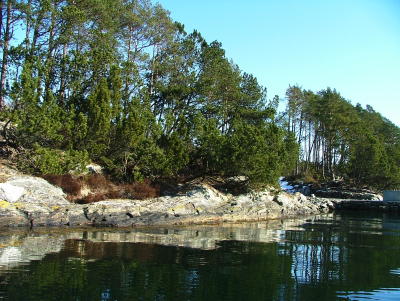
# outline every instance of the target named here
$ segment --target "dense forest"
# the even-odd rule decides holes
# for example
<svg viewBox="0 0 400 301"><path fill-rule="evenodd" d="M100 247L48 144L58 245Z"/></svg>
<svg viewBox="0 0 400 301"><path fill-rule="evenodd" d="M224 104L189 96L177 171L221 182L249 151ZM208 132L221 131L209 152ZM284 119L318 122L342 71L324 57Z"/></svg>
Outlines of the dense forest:
<svg viewBox="0 0 400 301"><path fill-rule="evenodd" d="M294 173L309 176L313 178L344 178L360 185L366 184L372 187L381 188L400 188L400 128L376 112L368 104L365 109L358 103L355 107L335 90L328 88L317 93L307 90L303 90L297 86L291 86L286 90L287 105L284 121L281 126L286 126L288 131L295 135L301 151Z"/></svg>
<svg viewBox="0 0 400 301"><path fill-rule="evenodd" d="M210 175L227 177L239 175L246 176L253 187L276 182L279 176L292 174L315 179L328 179L341 177L374 187L398 187L400 183L400 129L369 107L354 106L337 92L328 88L316 93L291 85L286 92L286 111L279 113L280 97L268 101L266 91L254 76L241 70L235 63L226 57L224 50L219 42L207 42L198 31L187 33L183 25L172 20L166 10L148 0L0 0L1 22L0 26L1 64L0 114L4 124L3 133L6 143L16 149L16 159L21 168L37 174L63 174L74 170L79 171L90 161L100 164L115 181L130 182L162 177L179 178Z"/></svg>

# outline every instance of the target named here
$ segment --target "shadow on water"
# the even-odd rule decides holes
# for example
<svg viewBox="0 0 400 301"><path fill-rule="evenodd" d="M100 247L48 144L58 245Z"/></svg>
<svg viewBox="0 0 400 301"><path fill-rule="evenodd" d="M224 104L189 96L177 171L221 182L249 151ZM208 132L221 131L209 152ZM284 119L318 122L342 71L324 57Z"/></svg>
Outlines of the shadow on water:
<svg viewBox="0 0 400 301"><path fill-rule="evenodd" d="M0 237L0 300L119 300L340 300L400 300L400 219L398 215L353 212L346 214L341 214L294 220L281 220L252 224L123 230L86 230L55 233L49 232L3 233Z"/></svg>

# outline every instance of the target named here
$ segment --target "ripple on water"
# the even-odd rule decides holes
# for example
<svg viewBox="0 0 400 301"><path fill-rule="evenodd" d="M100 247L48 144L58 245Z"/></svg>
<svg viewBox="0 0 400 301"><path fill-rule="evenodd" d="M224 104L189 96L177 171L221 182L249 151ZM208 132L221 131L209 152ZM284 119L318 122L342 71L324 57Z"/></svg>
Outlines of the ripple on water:
<svg viewBox="0 0 400 301"><path fill-rule="evenodd" d="M383 288L378 290L368 291L346 292L338 292L338 296L340 300L346 300L357 301L361 300L361 301L365 300L388 301L396 301L400 300L400 289L398 288Z"/></svg>
<svg viewBox="0 0 400 301"><path fill-rule="evenodd" d="M360 215L356 213L315 217L302 220L269 221L264 223L212 226L178 227L174 229L150 229L103 231L77 233L60 238L56 235L44 236L33 234L19 238L19 244L11 244L12 238L5 238L9 243L0 249L0 300L33 301L62 300L100 300L104 301L151 300L184 300L230 301L234 300L269 301L273 300L298 301L321 300L325 301L346 300L400 300L400 239L397 234L400 230L400 217Z"/></svg>

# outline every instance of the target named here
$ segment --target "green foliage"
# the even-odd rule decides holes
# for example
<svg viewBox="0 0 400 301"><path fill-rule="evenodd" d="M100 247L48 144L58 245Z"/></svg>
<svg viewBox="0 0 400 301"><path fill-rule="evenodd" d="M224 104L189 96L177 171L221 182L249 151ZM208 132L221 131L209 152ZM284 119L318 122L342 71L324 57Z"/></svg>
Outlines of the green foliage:
<svg viewBox="0 0 400 301"><path fill-rule="evenodd" d="M208 44L199 32L186 33L183 25L172 21L168 12L159 5L146 0L61 1L30 1L14 7L16 24L27 39L22 41L14 40L9 55L9 68L16 76L6 78L12 88L6 89L10 110L1 112L15 125L15 142L25 153L20 163L35 172L59 174L78 167L89 158L105 167L114 178L121 181L139 181L145 178L191 176L195 175L246 176L254 187L275 183L279 176L292 170L296 173L320 174L321 178L347 174L361 183L382 187L400 184L400 134L399 129L370 108L354 107L335 90L328 88L317 93L306 91L297 86L290 86L286 94L288 102L284 118L275 115L279 104L279 96L268 102L265 88L260 85L255 77L243 71L225 56L225 51L217 40Z"/></svg>
<svg viewBox="0 0 400 301"><path fill-rule="evenodd" d="M101 158L102 162L114 176L120 179L128 181L139 181L146 177L154 177L163 172L163 168L166 160L164 152L157 143L161 133L160 127L156 124L154 116L147 101L142 102L137 98L130 103L124 116L116 130L116 135L111 146L110 151L106 156Z"/></svg>
<svg viewBox="0 0 400 301"><path fill-rule="evenodd" d="M240 122L236 123L232 134L226 145L226 156L230 159L225 161L225 170L231 175L236 175L238 174L247 176L253 186L260 186L267 183L276 183L279 177L287 167L293 164L293 153L297 149L297 145L294 141L291 145L285 138L285 132L273 124L261 126L255 126Z"/></svg>
<svg viewBox="0 0 400 301"><path fill-rule="evenodd" d="M389 168L385 151L382 144L379 140L375 138L372 134L369 133L364 135L351 146L355 149L350 150L352 155L349 164L349 171L351 176L352 176L360 182L368 183L374 186L381 187L385 184L386 180L385 178L388 173Z"/></svg>
<svg viewBox="0 0 400 301"><path fill-rule="evenodd" d="M296 138L301 147L300 156L293 173L306 175L313 174L313 178L340 177L349 178L360 184L382 189L399 186L400 180L399 168L400 136L400 129L376 112L369 105L365 110L359 105L354 107L335 90L328 88L315 94L311 91L304 91L294 85L287 90L288 105L286 112L286 125L288 129Z"/></svg>
<svg viewBox="0 0 400 301"><path fill-rule="evenodd" d="M87 147L93 159L97 159L104 155L108 149L110 137L110 124L112 113L111 100L111 96L106 79L102 78L91 95L88 96L88 128Z"/></svg>
<svg viewBox="0 0 400 301"><path fill-rule="evenodd" d="M201 114L196 118L195 141L196 151L194 155L194 160L198 161L197 164L199 169L203 175L210 174L217 174L221 172L223 167L224 153L224 147L226 139L226 136L222 135L218 128L218 122L215 118L208 119L204 118Z"/></svg>
<svg viewBox="0 0 400 301"><path fill-rule="evenodd" d="M294 134L290 132L286 132L285 134L284 141L280 156L280 161L281 161L283 165L283 169L281 175L284 174L289 174L289 172L295 168L297 160L298 160L300 151L299 148L299 144L297 143L295 135Z"/></svg>
<svg viewBox="0 0 400 301"><path fill-rule="evenodd" d="M20 156L20 160L18 161L19 167L23 170L28 171L33 173L44 174L60 175L72 172L82 172L89 161L89 154L85 151L74 151L76 150L64 151L42 147L36 144L33 149L23 156Z"/></svg>
<svg viewBox="0 0 400 301"><path fill-rule="evenodd" d="M359 107L356 107L360 120L357 139L353 139L351 146L352 149L349 172L356 177L356 179L371 186L386 189L395 188L400 185L400 129L376 112L368 105L365 110Z"/></svg>
<svg viewBox="0 0 400 301"><path fill-rule="evenodd" d="M160 144L164 152L166 160L165 161L162 172L165 175L175 175L182 169L187 166L189 161L190 151L190 143L185 133L174 132L167 137L162 137Z"/></svg>

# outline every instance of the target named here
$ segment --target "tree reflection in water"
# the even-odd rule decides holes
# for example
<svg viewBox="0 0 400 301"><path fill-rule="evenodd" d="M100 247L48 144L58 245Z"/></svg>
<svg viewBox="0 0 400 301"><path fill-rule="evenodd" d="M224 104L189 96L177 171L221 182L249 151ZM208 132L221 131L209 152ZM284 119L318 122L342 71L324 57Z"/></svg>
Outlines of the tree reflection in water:
<svg viewBox="0 0 400 301"><path fill-rule="evenodd" d="M46 255L43 259L32 261L23 267L15 267L0 271L0 296L12 300L119 300L305 300L362 300L371 297L378 300L389 300L394 296L399 297L400 277L396 272L400 267L400 240L398 229L400 219L396 216L377 215L369 216L361 213L321 218L306 222L300 227L288 227L291 229L270 229L271 242L245 241L244 233L257 238L256 232L239 228L241 241L224 239L217 244L217 248L200 249L142 243L99 242L91 239L102 237L101 233L85 233L86 239L67 239L61 251ZM259 234L268 235L266 229L260 228ZM216 229L208 227L205 231L209 233ZM236 237L233 232L225 237ZM180 230L175 230L173 235L178 235ZM228 231L236 231L234 227Z"/></svg>

